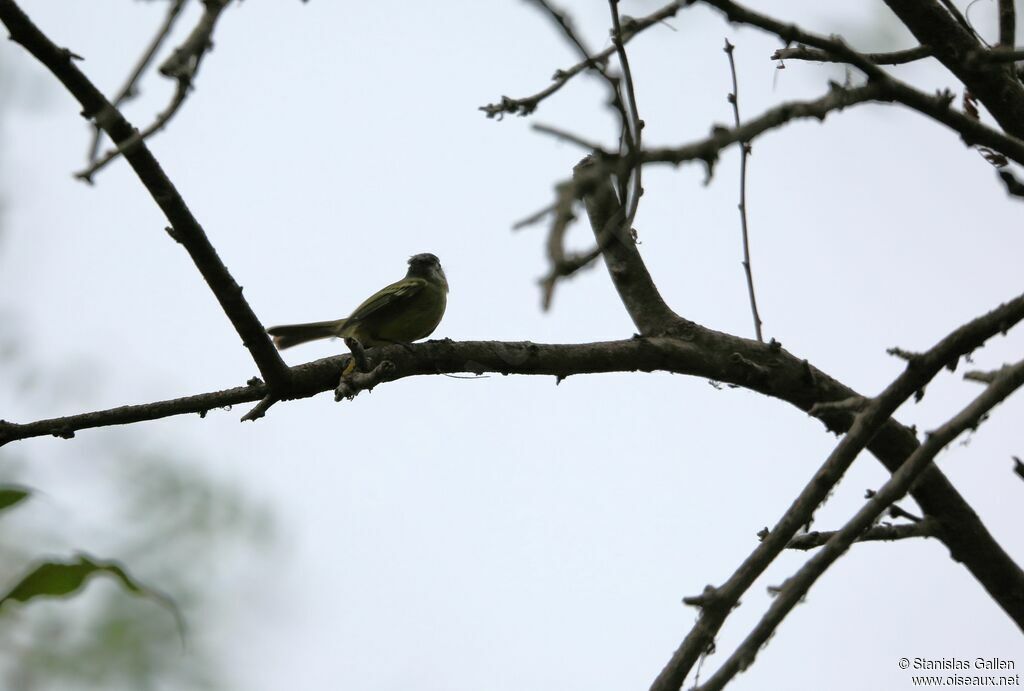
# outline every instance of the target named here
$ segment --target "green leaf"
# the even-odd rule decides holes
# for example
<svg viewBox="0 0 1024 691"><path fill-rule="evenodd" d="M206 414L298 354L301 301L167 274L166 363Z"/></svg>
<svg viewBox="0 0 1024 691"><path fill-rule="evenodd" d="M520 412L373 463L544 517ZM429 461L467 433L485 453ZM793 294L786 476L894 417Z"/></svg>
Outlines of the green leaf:
<svg viewBox="0 0 1024 691"><path fill-rule="evenodd" d="M129 592L152 600L168 609L174 617L184 643L185 631L184 621L177 606L170 597L143 584L129 574L118 562L98 560L79 552L74 559L69 561L52 560L39 563L8 592L0 598L0 608L10 601L25 603L38 597L67 597L81 589L93 574L106 574L118 581Z"/></svg>
<svg viewBox="0 0 1024 691"><path fill-rule="evenodd" d="M32 493L31 489L15 485L0 485L0 512L11 508L28 498Z"/></svg>

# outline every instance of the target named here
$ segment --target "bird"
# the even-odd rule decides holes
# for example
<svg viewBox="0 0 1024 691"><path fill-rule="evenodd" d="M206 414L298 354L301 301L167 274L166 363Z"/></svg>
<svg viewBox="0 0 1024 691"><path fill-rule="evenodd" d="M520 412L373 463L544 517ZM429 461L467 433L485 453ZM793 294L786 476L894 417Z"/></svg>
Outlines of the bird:
<svg viewBox="0 0 1024 691"><path fill-rule="evenodd" d="M409 258L406 276L378 291L361 303L346 319L275 326L266 329L276 347L281 350L313 340L334 337L354 339L366 348L396 343L406 345L429 336L439 324L445 312L449 287L438 257L430 253L420 253Z"/></svg>

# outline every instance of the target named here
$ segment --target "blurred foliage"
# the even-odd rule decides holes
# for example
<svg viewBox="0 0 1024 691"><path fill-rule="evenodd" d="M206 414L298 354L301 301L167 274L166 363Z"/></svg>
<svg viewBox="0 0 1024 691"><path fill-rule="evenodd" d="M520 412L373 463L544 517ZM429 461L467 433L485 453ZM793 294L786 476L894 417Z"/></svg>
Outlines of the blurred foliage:
<svg viewBox="0 0 1024 691"><path fill-rule="evenodd" d="M111 579L91 579L80 595L65 601L34 601L24 606L6 604L0 614L0 687L12 691L83 689L229 689L229 682L220 668L210 629L223 627L225 616L231 614L231 598L219 598L220 592L233 592L231 572L246 569L246 553L271 546L273 534L270 518L231 487L221 486L199 475L182 459L121 453L111 459L110 467L131 468L130 472L105 474L112 504L104 503L101 522L119 537L102 548L105 555L113 555L149 587L160 588L182 612L188 629L183 641L174 616L150 600L135 597ZM0 517L0 583L5 591L24 577L29 562L39 557L35 545L52 543L61 526L37 520L13 522L13 510ZM11 464L5 460L0 467L0 475L11 473ZM42 501L43 513L53 515L51 502ZM80 571L69 575L82 581L87 574ZM135 588L139 584L133 577L128 582ZM90 496L96 488L83 488Z"/></svg>
<svg viewBox="0 0 1024 691"><path fill-rule="evenodd" d="M228 689L233 687L222 663L217 632L231 631L232 617L244 609L244 590L255 559L266 559L275 542L271 515L231 484L215 481L184 451L164 447L157 453L136 448L133 432L123 431L114 442L89 443L76 440L74 446L12 445L0 449L0 592L13 596L0 609L0 688L9 691ZM47 406L82 391L80 377L99 378L94 367L35 362L19 327L19 307L0 300L0 418L26 415L41 402ZM40 107L31 84L18 84L7 64L0 60L0 240L3 236L4 182L10 179L4 164L5 110L13 105ZM51 464L68 462L68 472L40 483L36 472L41 461ZM184 616L185 630L160 599L166 596ZM99 557L69 556L86 547ZM45 591L59 597L36 597Z"/></svg>

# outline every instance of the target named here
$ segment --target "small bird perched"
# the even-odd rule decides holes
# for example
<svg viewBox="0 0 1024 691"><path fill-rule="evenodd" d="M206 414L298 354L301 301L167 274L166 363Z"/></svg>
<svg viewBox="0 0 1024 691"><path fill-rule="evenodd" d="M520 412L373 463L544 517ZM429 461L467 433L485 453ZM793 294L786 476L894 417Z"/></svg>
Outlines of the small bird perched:
<svg viewBox="0 0 1024 691"><path fill-rule="evenodd" d="M412 256L408 261L409 269L404 278L382 289L363 302L346 319L271 327L266 330L279 350L313 340L332 337L353 338L365 347L397 343L407 344L429 336L440 322L444 314L449 286L438 258L429 252Z"/></svg>

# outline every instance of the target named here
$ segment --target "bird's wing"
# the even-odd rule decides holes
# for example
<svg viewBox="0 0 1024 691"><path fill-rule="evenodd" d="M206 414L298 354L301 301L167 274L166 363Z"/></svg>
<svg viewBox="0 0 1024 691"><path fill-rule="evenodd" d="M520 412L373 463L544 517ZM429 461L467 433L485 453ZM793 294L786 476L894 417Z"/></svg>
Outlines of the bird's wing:
<svg viewBox="0 0 1024 691"><path fill-rule="evenodd" d="M349 318L349 322L362 320L384 308L403 302L417 295L427 283L426 279L418 278L405 278L380 290L358 306Z"/></svg>

